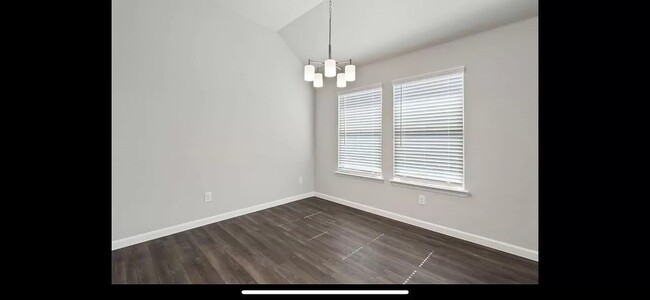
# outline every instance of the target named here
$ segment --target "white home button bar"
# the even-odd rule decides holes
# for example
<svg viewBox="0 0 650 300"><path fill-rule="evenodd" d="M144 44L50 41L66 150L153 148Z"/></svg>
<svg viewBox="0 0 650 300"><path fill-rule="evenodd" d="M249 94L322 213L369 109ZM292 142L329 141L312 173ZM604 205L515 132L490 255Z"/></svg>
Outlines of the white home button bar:
<svg viewBox="0 0 650 300"><path fill-rule="evenodd" d="M406 295L410 292L407 290L242 290L242 294L247 295Z"/></svg>

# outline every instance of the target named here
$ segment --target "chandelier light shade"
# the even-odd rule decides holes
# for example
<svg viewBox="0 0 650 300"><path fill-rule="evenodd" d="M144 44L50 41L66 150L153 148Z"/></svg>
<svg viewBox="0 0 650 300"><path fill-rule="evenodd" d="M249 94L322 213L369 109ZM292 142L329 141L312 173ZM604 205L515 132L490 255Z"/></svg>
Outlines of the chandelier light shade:
<svg viewBox="0 0 650 300"><path fill-rule="evenodd" d="M355 81L356 77L356 67L353 65L349 65L345 66L345 80L348 81Z"/></svg>
<svg viewBox="0 0 650 300"><path fill-rule="evenodd" d="M315 66L311 65L305 65L304 70L304 80L307 81L314 81L315 75Z"/></svg>
<svg viewBox="0 0 650 300"><path fill-rule="evenodd" d="M314 74L313 87L318 88L323 87L323 74L321 73L316 73Z"/></svg>
<svg viewBox="0 0 650 300"><path fill-rule="evenodd" d="M313 85L315 88L319 88L323 86L323 75L328 78L335 77L337 78L337 88L346 87L348 81L354 81L356 77L355 67L352 63L351 59L340 61L333 60L331 55L332 49L331 40L332 0L329 0L329 34L328 57L326 60L322 61L308 60L308 64L304 68L304 81L313 81ZM337 74L338 70L344 71Z"/></svg>
<svg viewBox="0 0 650 300"><path fill-rule="evenodd" d="M336 75L336 61L332 59L327 59L329 60L325 60L324 64L325 72L325 77L335 77Z"/></svg>
<svg viewBox="0 0 650 300"><path fill-rule="evenodd" d="M337 87L342 88L342 87L346 87L346 74L344 73L340 73L336 76L337 78Z"/></svg>

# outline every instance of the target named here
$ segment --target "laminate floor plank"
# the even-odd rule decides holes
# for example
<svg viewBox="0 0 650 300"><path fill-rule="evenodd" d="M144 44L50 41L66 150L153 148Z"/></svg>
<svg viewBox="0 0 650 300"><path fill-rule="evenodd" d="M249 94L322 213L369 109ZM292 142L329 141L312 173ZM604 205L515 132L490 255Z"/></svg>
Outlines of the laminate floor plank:
<svg viewBox="0 0 650 300"><path fill-rule="evenodd" d="M160 283L159 279L156 272L151 254L148 248L147 242L145 243L137 244L129 247L126 250L126 256L127 258L126 263L127 271L126 273L127 283L146 284L151 284Z"/></svg>
<svg viewBox="0 0 650 300"><path fill-rule="evenodd" d="M112 283L117 284L123 284L127 283L126 272L126 251L123 249L119 249L112 252Z"/></svg>
<svg viewBox="0 0 650 300"><path fill-rule="evenodd" d="M255 280L246 272L242 268L239 264L228 255L227 255L223 244L220 244L212 238L211 234L202 227L192 231L190 237L194 243L206 258L225 283L255 283Z"/></svg>
<svg viewBox="0 0 650 300"><path fill-rule="evenodd" d="M226 252L246 270L249 275L258 283L273 283L288 282L286 278L276 271L277 264L274 264L264 253L264 251L269 248L265 246L262 249L252 248L260 245L260 243L255 241L248 235L242 235L243 230L231 224L231 226L222 228L229 236L237 241L237 247L232 247L226 248Z"/></svg>
<svg viewBox="0 0 650 300"><path fill-rule="evenodd" d="M224 283L224 281L215 269L210 264L208 260L197 247L190 238L191 232L197 229L192 230L179 233L172 236L178 246L178 255L186 272L187 275L192 283Z"/></svg>
<svg viewBox="0 0 650 300"><path fill-rule="evenodd" d="M149 242L147 243L155 266L157 275L161 282L174 283L191 283L191 282L184 268L180 259L180 254L176 244L172 236L166 236Z"/></svg>

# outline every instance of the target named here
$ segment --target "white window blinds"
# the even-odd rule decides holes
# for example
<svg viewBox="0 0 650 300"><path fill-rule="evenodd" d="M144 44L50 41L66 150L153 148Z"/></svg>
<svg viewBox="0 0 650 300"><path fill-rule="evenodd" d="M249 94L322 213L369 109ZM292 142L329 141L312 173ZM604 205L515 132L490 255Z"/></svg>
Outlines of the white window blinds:
<svg viewBox="0 0 650 300"><path fill-rule="evenodd" d="M464 97L463 89L464 67L432 74L424 75L408 79L393 81L394 103L394 176L399 179L422 181L446 185L462 187L464 183Z"/></svg>
<svg viewBox="0 0 650 300"><path fill-rule="evenodd" d="M381 156L382 96L381 83L358 90L339 93L338 98L338 172L356 174L377 177L381 176Z"/></svg>

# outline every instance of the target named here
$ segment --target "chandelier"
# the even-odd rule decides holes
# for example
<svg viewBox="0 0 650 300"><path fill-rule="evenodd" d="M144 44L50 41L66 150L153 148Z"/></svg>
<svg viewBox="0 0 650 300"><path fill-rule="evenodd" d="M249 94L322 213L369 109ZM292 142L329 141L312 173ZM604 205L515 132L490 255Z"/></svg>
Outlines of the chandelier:
<svg viewBox="0 0 650 300"><path fill-rule="evenodd" d="M329 3L329 36L328 59L324 61L317 61L309 59L308 64L304 66L304 81L313 81L313 87L318 88L323 87L323 75L326 77L337 77L337 87L341 88L346 86L346 81L355 81L355 67L350 59L343 61L336 61L332 59L331 50L332 49L331 45L332 1L330 0ZM338 75L336 70L344 70L344 72L339 72ZM345 65L344 69L341 67Z"/></svg>

